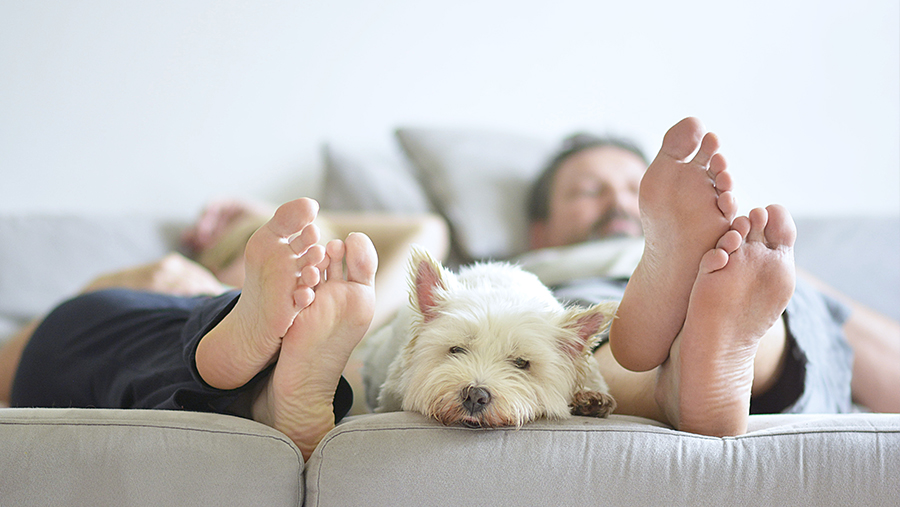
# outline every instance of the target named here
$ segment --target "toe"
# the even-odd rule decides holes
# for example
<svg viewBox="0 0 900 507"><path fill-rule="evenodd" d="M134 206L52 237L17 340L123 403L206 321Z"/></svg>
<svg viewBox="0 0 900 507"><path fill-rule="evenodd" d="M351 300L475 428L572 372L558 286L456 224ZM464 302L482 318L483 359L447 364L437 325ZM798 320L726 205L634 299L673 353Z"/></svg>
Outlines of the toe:
<svg viewBox="0 0 900 507"><path fill-rule="evenodd" d="M292 251L298 255L302 255L309 250L311 246L315 245L319 241L321 234L319 227L317 225L310 223L304 227L301 231L290 239L290 244Z"/></svg>
<svg viewBox="0 0 900 507"><path fill-rule="evenodd" d="M321 266L326 256L324 247L320 245L313 245L298 259L297 264L300 275L300 284L312 287L318 284L321 280Z"/></svg>
<svg viewBox="0 0 900 507"><path fill-rule="evenodd" d="M711 162L719 147L719 142L717 136L710 132L704 135L700 144L700 148L691 162L702 167L709 167Z"/></svg>
<svg viewBox="0 0 900 507"><path fill-rule="evenodd" d="M364 234L358 233L353 233L348 236L346 241L347 257L348 280L368 285L374 284L374 280L377 267L377 253L369 237Z"/></svg>
<svg viewBox="0 0 900 507"><path fill-rule="evenodd" d="M737 203L734 195L730 190L722 193L717 197L716 202L718 207L721 212L729 221L733 221L738 209Z"/></svg>
<svg viewBox="0 0 900 507"><path fill-rule="evenodd" d="M787 209L779 205L771 205L766 208L768 217L764 232L767 245L773 248L782 247L792 247L796 239L796 228L792 218Z"/></svg>
<svg viewBox="0 0 900 507"><path fill-rule="evenodd" d="M700 273L711 273L722 269L727 265L729 257L728 253L724 250L720 248L715 248L705 253L701 259L700 264Z"/></svg>
<svg viewBox="0 0 900 507"><path fill-rule="evenodd" d="M763 208L754 208L749 214L750 229L746 237L747 241L751 241L766 242L765 229L768 219L768 212Z"/></svg>
<svg viewBox="0 0 900 507"><path fill-rule="evenodd" d="M709 173L714 180L717 190L722 191L728 191L733 190L733 179L730 172L727 171L727 165L724 158L721 154L717 153L713 157L710 163Z"/></svg>
<svg viewBox="0 0 900 507"><path fill-rule="evenodd" d="M321 272L315 266L307 265L300 270L299 283L302 287L314 287L321 281Z"/></svg>
<svg viewBox="0 0 900 507"><path fill-rule="evenodd" d="M745 216L741 216L734 219L732 223L732 230L736 231L740 234L742 238L746 238L750 230L751 226L749 218Z"/></svg>
<svg viewBox="0 0 900 507"><path fill-rule="evenodd" d="M314 220L318 212L318 203L312 199L302 198L281 205L276 211L274 216L266 225L276 234L282 237L288 237L300 231Z"/></svg>
<svg viewBox="0 0 900 507"><path fill-rule="evenodd" d="M325 248L321 245L313 245L304 253L299 258L298 263L301 268L308 266L319 267L325 257Z"/></svg>
<svg viewBox="0 0 900 507"><path fill-rule="evenodd" d="M314 301L315 297L315 293L313 289L309 287L302 287L294 292L294 303L297 309L301 310L309 306Z"/></svg>
<svg viewBox="0 0 900 507"><path fill-rule="evenodd" d="M717 243L716 248L723 250L726 254L730 254L736 251L740 247L743 242L743 238L739 231L732 229L725 233Z"/></svg>
<svg viewBox="0 0 900 507"><path fill-rule="evenodd" d="M703 137L704 130L702 125L698 119L689 117L682 120L668 130L664 137L661 152L669 156L678 160L685 160L695 151L700 144Z"/></svg>
<svg viewBox="0 0 900 507"><path fill-rule="evenodd" d="M328 280L343 279L343 265L345 250L344 242L336 239L328 242L326 246L327 259L326 278Z"/></svg>

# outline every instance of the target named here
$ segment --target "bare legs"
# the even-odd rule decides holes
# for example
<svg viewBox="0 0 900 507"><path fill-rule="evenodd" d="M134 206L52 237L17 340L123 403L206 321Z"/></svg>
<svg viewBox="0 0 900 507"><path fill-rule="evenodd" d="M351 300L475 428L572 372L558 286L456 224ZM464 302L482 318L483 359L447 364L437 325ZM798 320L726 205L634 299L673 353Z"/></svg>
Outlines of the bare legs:
<svg viewBox="0 0 900 507"><path fill-rule="evenodd" d="M352 351L367 331L374 311L374 279L377 263L375 249L368 237L361 234L350 234L345 241L333 240L324 248L315 244L320 233L312 222L318 211L314 201L303 199L285 204L277 210L274 217L251 237L245 252L246 277L241 297L233 310L200 341L196 355L197 368L204 380L213 387L229 389L241 386L274 361L275 368L253 402L252 418L287 434L308 458L320 440L334 425L333 400L338 381Z"/></svg>
<svg viewBox="0 0 900 507"><path fill-rule="evenodd" d="M678 429L710 435L731 435L745 432L752 389L763 387L779 374L785 343L780 317L793 292L795 278L792 249L796 233L790 215L779 206L753 210L748 217L733 218L737 210L730 193L731 181L713 135L704 135L697 121L687 118L668 131L660 154L648 170L641 185L641 212L647 243L638 271L630 281L612 329L610 347L598 353L598 359L612 374L608 380L624 411L667 421ZM697 154L688 163L681 162L697 150ZM619 366L646 373L623 372ZM627 391L617 395L616 386ZM626 380L638 381L629 387Z"/></svg>

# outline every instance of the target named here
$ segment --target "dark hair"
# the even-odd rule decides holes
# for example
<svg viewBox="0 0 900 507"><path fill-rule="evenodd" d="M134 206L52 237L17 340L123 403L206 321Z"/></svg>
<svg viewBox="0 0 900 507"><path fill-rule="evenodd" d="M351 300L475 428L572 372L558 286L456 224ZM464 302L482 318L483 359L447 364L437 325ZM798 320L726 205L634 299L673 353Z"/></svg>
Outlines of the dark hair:
<svg viewBox="0 0 900 507"><path fill-rule="evenodd" d="M552 157L531 188L528 201L527 216L529 223L532 223L548 219L549 213L550 198L554 178L560 166L569 158L587 149L604 147L609 146L626 150L638 156L648 165L648 160L640 148L634 143L626 139L611 137L603 137L583 132L579 132L566 137L557 151Z"/></svg>

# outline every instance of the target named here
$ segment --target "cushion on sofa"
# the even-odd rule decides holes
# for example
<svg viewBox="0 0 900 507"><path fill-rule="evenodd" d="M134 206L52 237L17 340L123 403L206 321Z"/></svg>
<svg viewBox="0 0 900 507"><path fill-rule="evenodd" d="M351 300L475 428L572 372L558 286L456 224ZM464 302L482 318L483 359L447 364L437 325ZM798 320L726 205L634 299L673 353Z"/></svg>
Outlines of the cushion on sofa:
<svg viewBox="0 0 900 507"><path fill-rule="evenodd" d="M307 464L307 505L320 507L354 505L527 505L694 506L783 505L800 506L887 505L896 500L896 485L900 483L900 416L867 414L838 416L753 416L748 434L731 438L712 438L676 431L644 419L614 415L607 419L577 417L568 421L539 421L517 429L472 430L460 427L444 427L415 413L393 413L352 418L326 436Z"/></svg>
<svg viewBox="0 0 900 507"><path fill-rule="evenodd" d="M255 421L215 414L170 411L73 409L0 409L0 439L3 451L0 461L0 504L21 506L118 505L178 506L193 505L234 505L299 506L303 499L303 459L298 449L285 435Z"/></svg>

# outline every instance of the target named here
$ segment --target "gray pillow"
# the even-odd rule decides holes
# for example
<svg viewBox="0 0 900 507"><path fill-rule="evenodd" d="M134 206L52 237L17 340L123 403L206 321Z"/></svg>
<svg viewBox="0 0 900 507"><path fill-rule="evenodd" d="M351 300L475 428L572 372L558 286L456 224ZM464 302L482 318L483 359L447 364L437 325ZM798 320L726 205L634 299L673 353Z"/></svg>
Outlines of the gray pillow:
<svg viewBox="0 0 900 507"><path fill-rule="evenodd" d="M555 147L554 143L531 136L481 130L424 128L400 128L395 132L400 144L415 167L420 180L436 209L451 224L453 249L469 259L505 258L524 252L527 248L526 200L530 187Z"/></svg>
<svg viewBox="0 0 900 507"><path fill-rule="evenodd" d="M101 274L157 260L177 246L177 233L182 224L144 217L127 216L111 217L100 217L52 215L0 215L0 318L21 321L42 315L58 303L76 293L95 277Z"/></svg>
<svg viewBox="0 0 900 507"><path fill-rule="evenodd" d="M416 214L433 211L432 206L415 176L412 168L401 153L369 152L362 150L350 150L330 143L323 146L324 174L323 190L319 200L323 209L339 211L377 211Z"/></svg>

